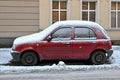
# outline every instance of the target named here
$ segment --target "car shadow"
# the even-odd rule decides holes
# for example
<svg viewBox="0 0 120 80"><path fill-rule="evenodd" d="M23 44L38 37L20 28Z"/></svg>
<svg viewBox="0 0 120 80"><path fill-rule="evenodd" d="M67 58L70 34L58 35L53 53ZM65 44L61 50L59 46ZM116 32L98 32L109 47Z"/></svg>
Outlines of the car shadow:
<svg viewBox="0 0 120 80"><path fill-rule="evenodd" d="M66 64L64 65L92 65L92 63L90 61L86 60L64 60L62 61ZM45 60L40 62L35 66L47 66L45 65L50 66L52 65L55 64L57 65L59 63L59 59L58 61L54 61L50 60L51 61ZM11 62L7 64L2 64L0 65L13 66L23 66L21 62Z"/></svg>

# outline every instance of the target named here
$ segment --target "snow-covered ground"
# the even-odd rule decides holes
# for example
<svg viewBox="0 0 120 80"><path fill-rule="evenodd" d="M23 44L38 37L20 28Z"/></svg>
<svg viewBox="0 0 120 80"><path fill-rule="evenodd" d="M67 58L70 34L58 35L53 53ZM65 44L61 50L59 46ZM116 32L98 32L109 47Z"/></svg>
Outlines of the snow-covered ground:
<svg viewBox="0 0 120 80"><path fill-rule="evenodd" d="M50 66L51 65L39 66L11 66L7 65L6 67L6 65L2 65L2 64L6 64L10 62L9 61L13 58L12 57L10 54L11 48L0 48L0 73L21 73L25 72L23 73L32 72L46 71L57 70L61 70L59 71L63 70L61 71L66 70L71 70L69 71L79 70L83 71L90 70L102 70L106 69L104 70L109 69L120 69L120 46L113 46L114 53L113 54L110 59L110 63L112 64L97 65L76 65L78 64L74 65L67 65L63 62L61 60L58 64L54 64Z"/></svg>

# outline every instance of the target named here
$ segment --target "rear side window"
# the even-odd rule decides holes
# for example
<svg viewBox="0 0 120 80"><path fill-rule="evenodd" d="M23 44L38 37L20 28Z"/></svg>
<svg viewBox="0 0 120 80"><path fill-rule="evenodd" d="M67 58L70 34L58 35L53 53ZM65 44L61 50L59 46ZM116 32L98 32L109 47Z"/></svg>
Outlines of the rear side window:
<svg viewBox="0 0 120 80"><path fill-rule="evenodd" d="M52 37L52 41L64 41L72 39L71 38L71 28L62 28L58 29L55 33L53 33Z"/></svg>
<svg viewBox="0 0 120 80"><path fill-rule="evenodd" d="M96 37L95 33L93 32L94 31L88 28L75 28L75 38L76 40L83 39L95 39Z"/></svg>

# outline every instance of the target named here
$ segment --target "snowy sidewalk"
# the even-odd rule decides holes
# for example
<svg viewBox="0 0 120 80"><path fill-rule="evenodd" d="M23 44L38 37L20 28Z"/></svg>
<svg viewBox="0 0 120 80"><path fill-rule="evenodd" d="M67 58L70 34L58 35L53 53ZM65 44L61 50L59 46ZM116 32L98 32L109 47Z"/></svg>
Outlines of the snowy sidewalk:
<svg viewBox="0 0 120 80"><path fill-rule="evenodd" d="M43 66L6 66L1 64L5 64L9 63L9 62L12 58L10 54L11 49L9 48L0 48L0 65L1 63L0 68L0 73L21 73L34 72L47 71L56 70L61 71L66 70L67 72L67 70L71 71L75 71L82 70L80 71L95 70L99 70L114 69L120 69L120 46L113 46L114 53L113 54L110 59L111 64L97 65L67 65L63 62L61 60L58 64L54 64L50 66L49 65Z"/></svg>

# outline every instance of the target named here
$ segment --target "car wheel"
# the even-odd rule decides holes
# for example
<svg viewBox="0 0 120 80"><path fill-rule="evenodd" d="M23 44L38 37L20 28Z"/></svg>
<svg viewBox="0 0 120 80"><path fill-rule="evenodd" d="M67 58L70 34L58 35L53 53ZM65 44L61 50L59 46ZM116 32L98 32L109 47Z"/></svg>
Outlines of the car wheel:
<svg viewBox="0 0 120 80"><path fill-rule="evenodd" d="M27 52L23 53L23 54L21 58L21 61L23 65L28 66L32 66L37 64L38 60L38 59L37 55L33 52Z"/></svg>
<svg viewBox="0 0 120 80"><path fill-rule="evenodd" d="M104 64L107 60L107 59L104 52L102 51L97 51L93 53L91 57L91 59L92 63L97 65L102 64Z"/></svg>

